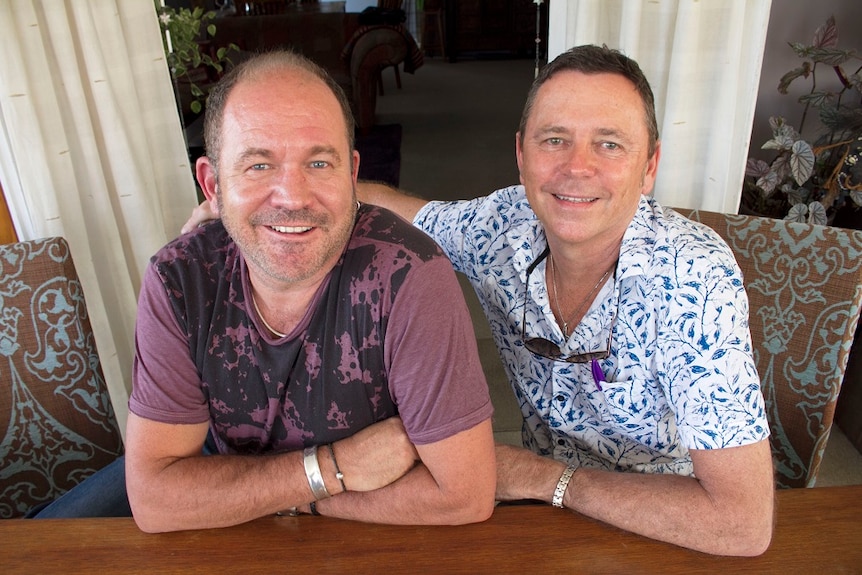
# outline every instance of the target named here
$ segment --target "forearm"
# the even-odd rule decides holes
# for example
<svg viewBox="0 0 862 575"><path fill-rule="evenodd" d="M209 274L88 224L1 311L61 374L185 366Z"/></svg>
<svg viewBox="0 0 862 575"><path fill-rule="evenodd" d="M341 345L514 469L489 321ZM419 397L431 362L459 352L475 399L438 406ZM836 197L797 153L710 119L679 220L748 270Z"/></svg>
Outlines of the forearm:
<svg viewBox="0 0 862 575"><path fill-rule="evenodd" d="M301 451L265 456L204 455L177 459L153 474L131 470L127 470L127 487L135 519L141 530L155 532L221 527L242 523L295 506L305 504L314 499L304 472ZM327 487L337 493L341 490L336 481L326 480Z"/></svg>
<svg viewBox="0 0 862 575"><path fill-rule="evenodd" d="M623 529L655 539L713 554L736 555L756 555L764 551L771 537L773 507L770 472L764 476L759 470L750 470L751 476L760 476L760 484L752 489L710 485L711 490L696 478L684 476L611 472L580 468L572 476L563 500L565 507ZM565 465L552 459L539 457L524 449L503 447L498 449L498 497L505 500L518 499L536 499L550 502Z"/></svg>
<svg viewBox="0 0 862 575"><path fill-rule="evenodd" d="M387 185L368 182L358 182L357 187L357 197L362 202L383 207L392 211L411 223L418 212L427 202L427 200L408 195Z"/></svg>
<svg viewBox="0 0 862 575"><path fill-rule="evenodd" d="M772 530L772 506L770 501L768 512L762 509L763 502L747 503L744 498L734 501L714 498L695 477L658 474L619 473L580 468L573 476L564 499L564 505L570 509L631 532L711 554L726 555L759 555L768 546Z"/></svg>
<svg viewBox="0 0 862 575"><path fill-rule="evenodd" d="M482 521L488 518L493 511L496 468L491 422L487 419L474 427L435 443L416 446L421 462L403 476L381 488L360 493L352 491L348 482L349 491L317 503L320 513L348 519L393 524L459 524Z"/></svg>
<svg viewBox="0 0 862 575"><path fill-rule="evenodd" d="M171 425L147 420L130 413L127 425L126 458L126 480L129 499L136 522L143 531L167 531L227 526L240 523L282 510L314 501L302 450L268 455L200 455L208 425ZM392 417L368 427L332 445L318 448L317 461L321 477L329 494L336 495L344 490L371 491L392 483L413 468L417 455L404 430L400 418ZM339 469L344 475L344 484L336 477L336 455Z"/></svg>
<svg viewBox="0 0 862 575"><path fill-rule="evenodd" d="M479 486L474 493L470 489L444 490L440 488L427 468L421 463L396 482L375 491L363 492L349 491L316 503L317 510L323 515L368 522L409 525L421 524L440 525L455 525L483 521L488 518L493 510L493 488Z"/></svg>

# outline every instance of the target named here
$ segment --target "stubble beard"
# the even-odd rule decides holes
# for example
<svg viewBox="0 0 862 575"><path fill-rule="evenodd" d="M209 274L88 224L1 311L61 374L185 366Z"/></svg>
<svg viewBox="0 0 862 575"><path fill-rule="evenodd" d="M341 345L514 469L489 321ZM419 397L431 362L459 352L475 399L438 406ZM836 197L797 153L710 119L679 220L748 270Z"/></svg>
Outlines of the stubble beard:
<svg viewBox="0 0 862 575"><path fill-rule="evenodd" d="M349 241L354 227L357 208L353 205L351 216L335 227L327 215L304 210L289 211L281 210L264 214L256 214L244 222L236 220L222 209L221 194L217 194L217 201L225 228L249 264L258 269L260 273L280 283L297 283L308 279L319 273L324 266L333 266ZM258 229L266 226L262 221L300 221L314 225L318 229L315 233L323 232L324 237L313 244L294 244L287 242L276 246L270 241L261 240L257 234Z"/></svg>

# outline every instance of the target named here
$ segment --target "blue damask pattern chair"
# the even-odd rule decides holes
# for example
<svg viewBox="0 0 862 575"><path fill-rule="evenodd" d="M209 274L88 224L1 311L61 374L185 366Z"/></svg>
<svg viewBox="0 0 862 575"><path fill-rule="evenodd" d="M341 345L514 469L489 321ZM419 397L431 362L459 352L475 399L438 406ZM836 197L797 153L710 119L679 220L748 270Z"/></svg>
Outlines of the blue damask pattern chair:
<svg viewBox="0 0 862 575"><path fill-rule="evenodd" d="M707 225L720 234L731 247L742 270L750 304L750 321L754 356L761 379L772 434L771 443L778 487L813 487L828 438L862 303L862 232L760 217L678 209L679 213Z"/></svg>
<svg viewBox="0 0 862 575"><path fill-rule="evenodd" d="M20 517L32 507L55 498L122 454L123 444L104 380L81 286L76 274L67 243L61 237L0 245L0 434L0 518Z"/></svg>

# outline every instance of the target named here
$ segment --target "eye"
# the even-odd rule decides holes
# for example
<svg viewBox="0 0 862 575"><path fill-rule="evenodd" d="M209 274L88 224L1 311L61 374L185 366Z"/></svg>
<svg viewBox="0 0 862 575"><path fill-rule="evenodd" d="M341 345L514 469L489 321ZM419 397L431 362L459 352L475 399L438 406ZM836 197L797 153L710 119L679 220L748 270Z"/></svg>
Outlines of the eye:
<svg viewBox="0 0 862 575"><path fill-rule="evenodd" d="M610 150L618 150L620 147L618 143L609 141L601 142L601 146L605 149Z"/></svg>
<svg viewBox="0 0 862 575"><path fill-rule="evenodd" d="M561 138L557 137L551 137L546 140L546 143L552 146L561 146L564 142L565 141Z"/></svg>
<svg viewBox="0 0 862 575"><path fill-rule="evenodd" d="M250 166L251 171L260 171L268 169L269 165L264 163L255 163Z"/></svg>
<svg viewBox="0 0 862 575"><path fill-rule="evenodd" d="M321 160L315 160L310 163L311 168L320 169L328 167L330 165L329 162Z"/></svg>

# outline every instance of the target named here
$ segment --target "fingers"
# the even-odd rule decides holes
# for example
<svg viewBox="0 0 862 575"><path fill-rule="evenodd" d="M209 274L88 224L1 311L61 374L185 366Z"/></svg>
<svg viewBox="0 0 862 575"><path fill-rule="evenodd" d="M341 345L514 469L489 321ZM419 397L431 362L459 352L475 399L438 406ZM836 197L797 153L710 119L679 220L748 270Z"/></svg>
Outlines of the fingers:
<svg viewBox="0 0 862 575"><path fill-rule="evenodd" d="M194 208L188 221L182 226L181 231L184 234L194 230L194 229L207 222L218 218L217 214L214 211L211 202L205 200Z"/></svg>
<svg viewBox="0 0 862 575"><path fill-rule="evenodd" d="M345 484L349 490L368 491L381 488L400 478L413 467L418 456L414 446L407 436L400 418L393 417L368 427L356 434L337 443L338 461L344 476Z"/></svg>

